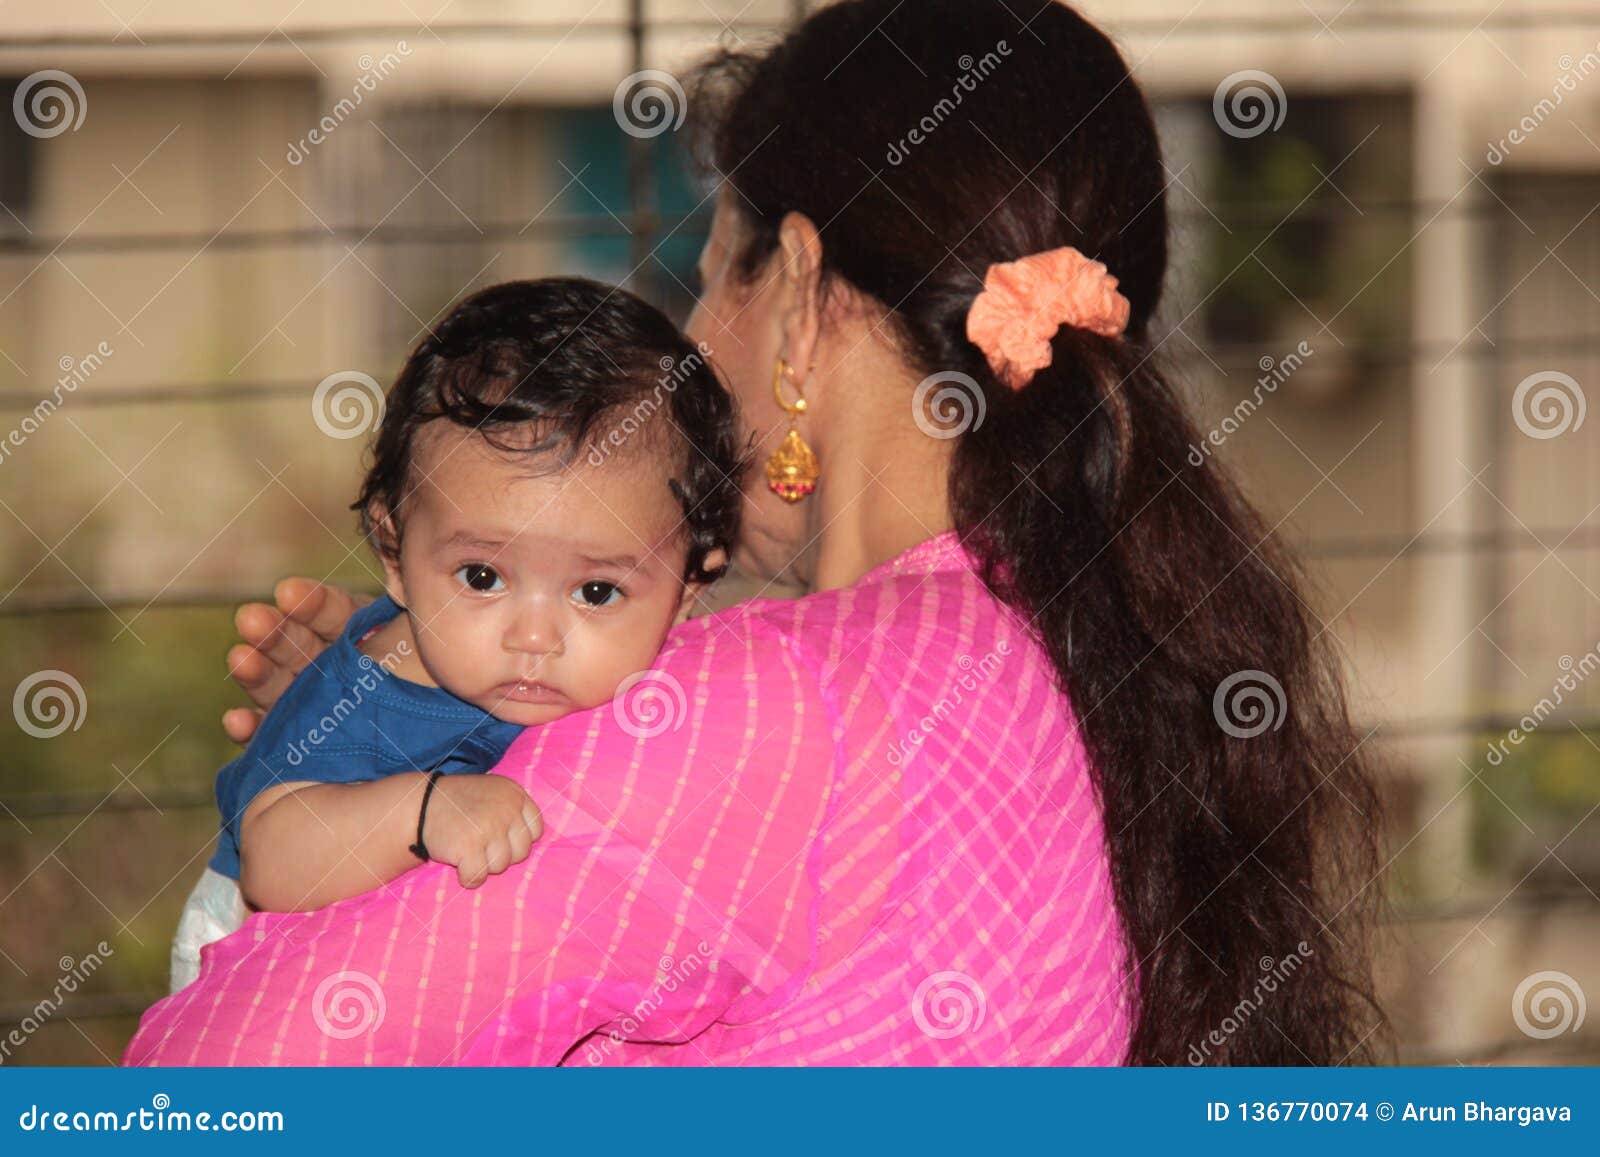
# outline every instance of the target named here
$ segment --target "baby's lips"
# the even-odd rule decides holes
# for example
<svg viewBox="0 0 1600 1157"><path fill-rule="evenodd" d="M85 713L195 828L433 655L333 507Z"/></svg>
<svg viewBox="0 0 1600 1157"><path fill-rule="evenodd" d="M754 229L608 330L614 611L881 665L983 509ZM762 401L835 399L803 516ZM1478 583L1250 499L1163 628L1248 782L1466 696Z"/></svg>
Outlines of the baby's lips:
<svg viewBox="0 0 1600 1157"><path fill-rule="evenodd" d="M559 689L541 680L530 679L523 682L509 681L496 686L490 693L490 698L499 701L542 703L565 701L568 697Z"/></svg>

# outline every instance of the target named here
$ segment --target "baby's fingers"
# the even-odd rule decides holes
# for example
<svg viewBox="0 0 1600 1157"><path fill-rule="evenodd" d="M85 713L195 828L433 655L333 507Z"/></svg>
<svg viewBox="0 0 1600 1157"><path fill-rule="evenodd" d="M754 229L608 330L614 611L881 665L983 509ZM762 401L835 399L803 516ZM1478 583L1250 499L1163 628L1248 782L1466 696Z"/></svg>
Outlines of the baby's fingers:
<svg viewBox="0 0 1600 1157"><path fill-rule="evenodd" d="M510 856L510 863L519 863L529 856L534 840L525 819L519 816L507 834Z"/></svg>
<svg viewBox="0 0 1600 1157"><path fill-rule="evenodd" d="M522 810L522 819L533 841L537 841L543 834L544 828L541 811L529 800L524 802Z"/></svg>
<svg viewBox="0 0 1600 1157"><path fill-rule="evenodd" d="M488 869L485 857L482 853L473 853L463 858L457 866L459 883L465 888L475 889L484 882L488 874Z"/></svg>

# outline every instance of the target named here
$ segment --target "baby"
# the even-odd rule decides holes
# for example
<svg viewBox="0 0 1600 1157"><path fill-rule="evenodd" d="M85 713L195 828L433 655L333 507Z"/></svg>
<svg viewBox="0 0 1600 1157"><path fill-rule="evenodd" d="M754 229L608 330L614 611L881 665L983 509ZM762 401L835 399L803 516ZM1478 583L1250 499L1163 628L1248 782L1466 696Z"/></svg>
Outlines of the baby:
<svg viewBox="0 0 1600 1157"><path fill-rule="evenodd" d="M263 721L245 752L220 771L215 787L223 824L215 854L186 906L173 949L173 992L198 976L200 948L238 928L248 910L309 910L377 888L427 859L450 864L469 889L526 857L543 828L537 808L514 779L478 773L492 767L523 728L607 703L628 676L649 668L671 627L685 619L699 591L723 572L737 528L744 457L737 446L732 402L703 357L663 314L627 292L582 279L556 278L499 285L462 301L411 355L389 393L356 509L384 567L387 594L353 615L341 636L304 669Z"/></svg>

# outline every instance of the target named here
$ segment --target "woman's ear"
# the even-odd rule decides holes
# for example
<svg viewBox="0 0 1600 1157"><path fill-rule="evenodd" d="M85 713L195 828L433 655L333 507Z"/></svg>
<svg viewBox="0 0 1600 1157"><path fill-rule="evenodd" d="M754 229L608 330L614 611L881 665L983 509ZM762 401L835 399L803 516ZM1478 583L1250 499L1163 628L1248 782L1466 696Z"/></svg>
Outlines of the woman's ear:
<svg viewBox="0 0 1600 1157"><path fill-rule="evenodd" d="M794 382L803 386L808 369L815 363L822 304L822 243L814 223L804 214L790 210L784 217L779 227L779 251L775 256L782 263L779 275L784 286L786 298L782 317L785 356L794 370Z"/></svg>

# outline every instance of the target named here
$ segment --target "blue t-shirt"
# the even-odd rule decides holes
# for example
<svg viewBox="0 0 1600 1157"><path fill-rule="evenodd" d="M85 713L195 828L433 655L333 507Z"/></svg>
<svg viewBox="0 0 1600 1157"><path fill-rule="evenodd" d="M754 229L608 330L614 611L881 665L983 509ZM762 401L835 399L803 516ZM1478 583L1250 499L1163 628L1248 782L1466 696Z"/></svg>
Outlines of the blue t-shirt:
<svg viewBox="0 0 1600 1157"><path fill-rule="evenodd" d="M239 878L239 820L260 791L282 782L309 781L336 783L372 781L394 773L436 769L446 773L483 772L496 764L523 727L500 720L440 688L424 686L393 675L356 647L362 637L402 611L387 595L353 614L340 637L303 670L263 719L245 752L220 770L214 787L223 826L210 868L230 878Z"/></svg>

